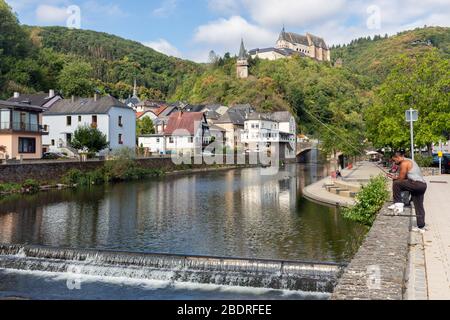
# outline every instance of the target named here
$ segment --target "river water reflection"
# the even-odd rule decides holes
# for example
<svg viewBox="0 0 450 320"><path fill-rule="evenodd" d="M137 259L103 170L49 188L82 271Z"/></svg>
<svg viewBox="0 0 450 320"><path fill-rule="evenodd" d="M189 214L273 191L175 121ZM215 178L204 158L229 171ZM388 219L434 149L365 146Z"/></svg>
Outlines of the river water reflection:
<svg viewBox="0 0 450 320"><path fill-rule="evenodd" d="M318 165L288 165L276 175L263 176L260 168L255 168L172 176L137 182L125 183L89 189L56 191L0 200L0 243L32 244L78 248L90 248L186 254L341 262L350 260L358 248L366 231L364 227L343 218L337 209L314 204L302 197L302 188L327 174L327 168Z"/></svg>

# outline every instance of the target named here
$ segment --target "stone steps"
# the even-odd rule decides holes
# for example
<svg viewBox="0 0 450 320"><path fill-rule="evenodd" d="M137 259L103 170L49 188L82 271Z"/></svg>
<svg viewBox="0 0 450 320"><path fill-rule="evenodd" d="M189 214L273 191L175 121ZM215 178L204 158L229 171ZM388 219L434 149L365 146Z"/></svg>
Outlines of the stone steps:
<svg viewBox="0 0 450 320"><path fill-rule="evenodd" d="M351 188L342 187L336 184L325 184L324 187L327 191L333 194L334 194L350 198L355 198L357 194L358 193L354 191L352 191L356 189L354 187L353 190L349 189Z"/></svg>

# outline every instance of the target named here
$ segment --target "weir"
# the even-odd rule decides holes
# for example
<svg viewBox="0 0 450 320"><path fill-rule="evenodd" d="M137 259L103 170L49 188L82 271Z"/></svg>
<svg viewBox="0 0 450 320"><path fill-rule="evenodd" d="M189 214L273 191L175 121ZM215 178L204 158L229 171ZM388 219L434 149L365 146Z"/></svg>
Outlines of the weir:
<svg viewBox="0 0 450 320"><path fill-rule="evenodd" d="M197 256L127 252L85 249L69 249L38 246L16 245L0 245L0 268L16 270L52 272L107 277L122 277L134 279L159 280L166 281L262 288L316 292L331 293L344 269L345 265L340 264L274 260Z"/></svg>

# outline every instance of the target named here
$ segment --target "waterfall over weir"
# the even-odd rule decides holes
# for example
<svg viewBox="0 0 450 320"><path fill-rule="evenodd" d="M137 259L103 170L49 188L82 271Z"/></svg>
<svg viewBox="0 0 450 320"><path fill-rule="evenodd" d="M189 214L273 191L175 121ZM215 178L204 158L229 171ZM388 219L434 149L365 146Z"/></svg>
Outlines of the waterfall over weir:
<svg viewBox="0 0 450 320"><path fill-rule="evenodd" d="M0 245L0 268L6 269L65 273L69 272L82 275L108 277L122 277L134 279L161 280L179 282L189 282L203 284L228 285L235 286L304 291L309 292L332 292L335 285L343 269L344 265L320 263L232 258L192 256L162 254L138 253L83 249L67 249L37 246L13 245Z"/></svg>

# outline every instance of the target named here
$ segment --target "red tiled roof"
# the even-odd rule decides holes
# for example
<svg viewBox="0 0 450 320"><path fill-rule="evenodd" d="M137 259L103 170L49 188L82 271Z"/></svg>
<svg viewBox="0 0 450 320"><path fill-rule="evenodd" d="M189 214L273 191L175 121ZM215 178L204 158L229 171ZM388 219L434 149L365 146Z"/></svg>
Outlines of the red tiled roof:
<svg viewBox="0 0 450 320"><path fill-rule="evenodd" d="M203 121L204 114L201 112L177 112L170 115L169 120L167 126L164 133L170 135L177 131L181 130L186 131L183 133L177 133L177 135L185 135L188 133L193 136L196 133L199 126Z"/></svg>
<svg viewBox="0 0 450 320"><path fill-rule="evenodd" d="M136 115L137 120L138 119L147 112L137 112Z"/></svg>
<svg viewBox="0 0 450 320"><path fill-rule="evenodd" d="M160 107L155 110L153 110L154 114L159 117L160 114L165 111L168 107L169 106L162 106Z"/></svg>

